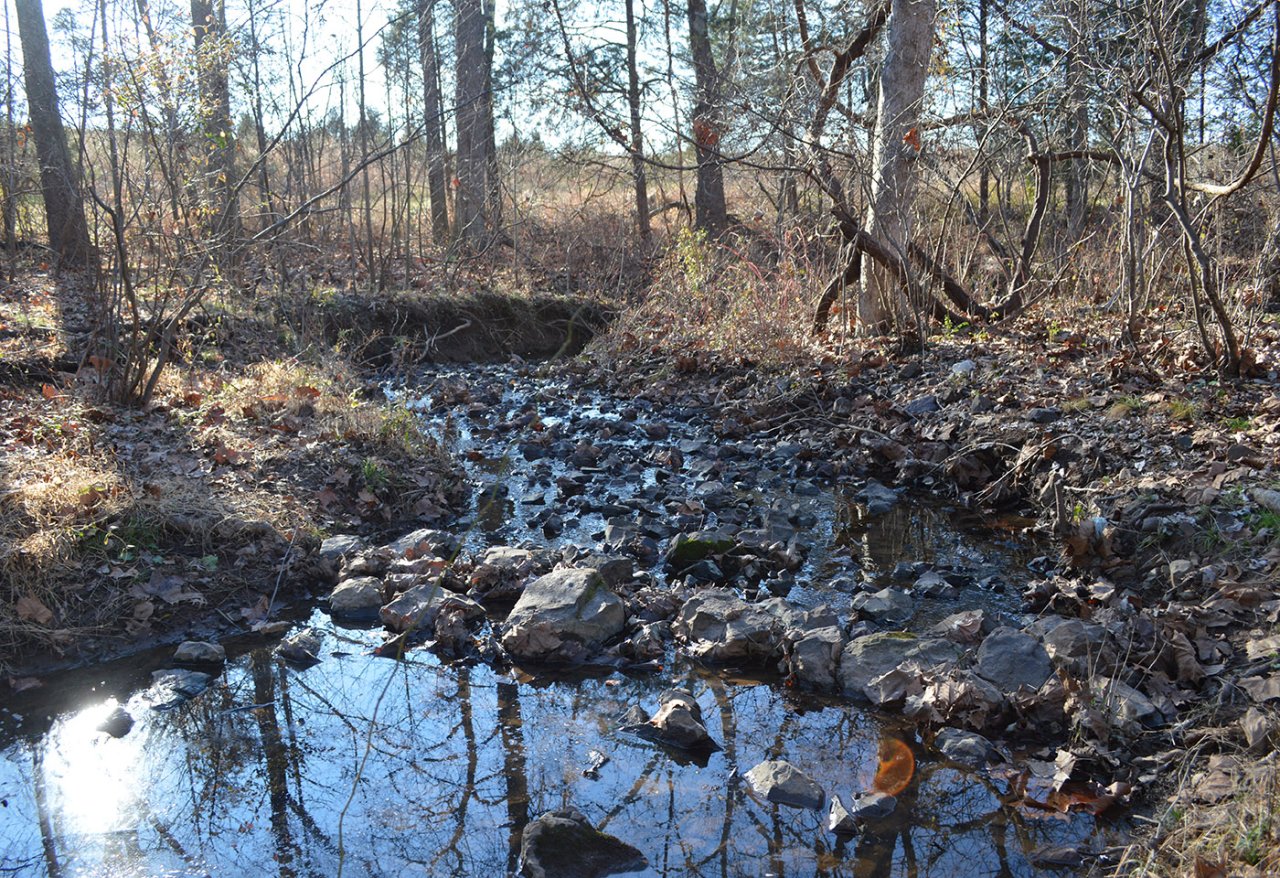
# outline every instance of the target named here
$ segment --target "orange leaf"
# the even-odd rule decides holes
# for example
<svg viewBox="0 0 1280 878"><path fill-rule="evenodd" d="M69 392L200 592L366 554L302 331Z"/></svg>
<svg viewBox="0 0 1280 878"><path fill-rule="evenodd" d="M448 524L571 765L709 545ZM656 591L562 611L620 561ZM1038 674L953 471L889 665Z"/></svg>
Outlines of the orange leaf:
<svg viewBox="0 0 1280 878"><path fill-rule="evenodd" d="M913 776L915 766L914 755L907 744L898 739L888 738L881 742L879 750L879 764L873 783L873 790L896 797L908 786Z"/></svg>
<svg viewBox="0 0 1280 878"><path fill-rule="evenodd" d="M312 386L306 385L302 385L295 388L294 393L296 397L314 399L318 398L321 394L320 390Z"/></svg>
<svg viewBox="0 0 1280 878"><path fill-rule="evenodd" d="M42 386L42 394L45 400L53 400L59 398L61 395L55 386L45 382Z"/></svg>
<svg viewBox="0 0 1280 878"><path fill-rule="evenodd" d="M917 151L921 150L922 146L920 134L918 128L913 127L907 131L903 138L903 142Z"/></svg>

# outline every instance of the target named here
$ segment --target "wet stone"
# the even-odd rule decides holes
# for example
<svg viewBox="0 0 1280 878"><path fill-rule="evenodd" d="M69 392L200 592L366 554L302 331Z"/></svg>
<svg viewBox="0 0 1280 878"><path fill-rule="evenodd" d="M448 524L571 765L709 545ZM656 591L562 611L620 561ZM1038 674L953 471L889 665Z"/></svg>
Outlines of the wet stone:
<svg viewBox="0 0 1280 878"><path fill-rule="evenodd" d="M211 665L224 663L226 659L226 650L220 645L215 643L202 641L186 641L179 645L176 650L173 659L178 664L206 664Z"/></svg>
<svg viewBox="0 0 1280 878"><path fill-rule="evenodd" d="M828 830L839 835L852 835L857 833L866 822L883 819L891 815L896 808L896 798L888 794L876 792L868 792L854 797L851 801L850 806L846 807L839 797L833 795L827 822Z"/></svg>
<svg viewBox="0 0 1280 878"><path fill-rule="evenodd" d="M622 601L606 587L599 573L590 569L568 569L554 571L529 583L507 618L501 641L504 648L518 658L535 661L573 661L581 659L621 632L625 624L625 609Z"/></svg>
<svg viewBox="0 0 1280 878"><path fill-rule="evenodd" d="M864 488L856 494L856 499L865 504L869 515L874 516L883 515L892 509L899 501L899 495L876 480L869 480Z"/></svg>
<svg viewBox="0 0 1280 878"><path fill-rule="evenodd" d="M934 745L945 757L954 762L976 768L985 767L995 756L994 746L986 738L976 733L952 728L947 728L940 731L935 739Z"/></svg>
<svg viewBox="0 0 1280 878"><path fill-rule="evenodd" d="M1023 686L1036 691L1052 676L1053 670L1049 656L1038 639L1030 634L1013 628L1003 627L995 630L984 640L978 651L976 673L1006 693L1014 692Z"/></svg>
<svg viewBox="0 0 1280 878"><path fill-rule="evenodd" d="M275 654L286 661L300 665L306 665L313 664L319 661L319 654L322 644L321 637L310 628L306 628L290 636L275 648Z"/></svg>
<svg viewBox="0 0 1280 878"><path fill-rule="evenodd" d="M329 561L339 561L345 557L354 554L363 548L363 542L358 536L350 535L334 535L323 540L318 554L323 559Z"/></svg>
<svg viewBox="0 0 1280 878"><path fill-rule="evenodd" d="M335 618L356 621L372 621L378 618L379 610L383 603L383 582L376 577L358 577L340 582L330 595L330 611Z"/></svg>
<svg viewBox="0 0 1280 878"><path fill-rule="evenodd" d="M580 812L567 809L545 813L525 826L521 839L521 875L525 878L595 878L638 870L647 867L647 860L640 851L615 837L595 829Z"/></svg>
<svg viewBox="0 0 1280 878"><path fill-rule="evenodd" d="M891 588L886 588L871 594L862 593L854 597L852 607L863 616L882 623L900 625L908 621L914 613L915 603L909 594L903 591Z"/></svg>
<svg viewBox="0 0 1280 878"><path fill-rule="evenodd" d="M213 678L210 674L186 669L163 669L152 672L152 683L147 693L147 698L154 709L162 711L174 708L198 696L206 690Z"/></svg>
<svg viewBox="0 0 1280 878"><path fill-rule="evenodd" d="M825 799L825 793L814 780L790 763L782 760L771 760L760 763L744 775L757 795L771 802L811 810L820 808Z"/></svg>
<svg viewBox="0 0 1280 878"><path fill-rule="evenodd" d="M97 730L105 733L114 738L122 738L130 732L135 722L133 718L123 707L118 706L97 726Z"/></svg>

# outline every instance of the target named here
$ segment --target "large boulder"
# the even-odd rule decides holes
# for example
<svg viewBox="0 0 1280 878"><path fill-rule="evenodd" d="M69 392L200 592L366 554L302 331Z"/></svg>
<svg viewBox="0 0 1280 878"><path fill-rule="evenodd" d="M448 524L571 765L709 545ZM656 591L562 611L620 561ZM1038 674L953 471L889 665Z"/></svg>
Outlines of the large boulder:
<svg viewBox="0 0 1280 878"><path fill-rule="evenodd" d="M1048 653L1038 639L1029 633L1008 626L994 630L979 647L975 672L1007 694L1024 687L1037 691L1052 675L1053 669Z"/></svg>
<svg viewBox="0 0 1280 878"><path fill-rule="evenodd" d="M785 621L769 606L748 603L728 589L706 589L685 602L673 624L673 630L678 639L687 645L689 653L698 660L710 663L748 665L777 661L781 655Z"/></svg>
<svg viewBox="0 0 1280 878"><path fill-rule="evenodd" d="M825 793L814 780L790 763L782 760L769 760L759 764L744 774L755 793L768 801L800 808L819 809L825 800Z"/></svg>
<svg viewBox="0 0 1280 878"><path fill-rule="evenodd" d="M872 683L907 662L911 662L924 669L954 662L962 652L960 647L942 638L916 636L912 634L893 632L880 632L856 638L845 647L841 656L838 675L841 687L846 694L878 700L879 693Z"/></svg>
<svg viewBox="0 0 1280 878"><path fill-rule="evenodd" d="M385 627L397 632L419 632L425 635L433 631L437 620L444 611L448 610L452 616L459 617L468 622L479 621L484 615L484 610L479 604L469 598L444 589L438 582L428 582L409 589L381 608L379 615Z"/></svg>
<svg viewBox="0 0 1280 878"><path fill-rule="evenodd" d="M617 838L597 830L577 811L567 809L545 813L525 826L522 834L520 874L527 878L601 878L608 875L636 871L647 867L647 860L640 851Z"/></svg>
<svg viewBox="0 0 1280 878"><path fill-rule="evenodd" d="M432 529L418 529L396 540L385 547L396 557L416 558L426 556L450 557L457 551L460 545L458 538L449 533Z"/></svg>
<svg viewBox="0 0 1280 878"><path fill-rule="evenodd" d="M533 661L570 661L582 658L598 649L604 642L622 632L626 618L623 601L605 586L599 572L589 569L561 569L542 576L528 584L506 620L501 642L504 648L516 658Z"/></svg>

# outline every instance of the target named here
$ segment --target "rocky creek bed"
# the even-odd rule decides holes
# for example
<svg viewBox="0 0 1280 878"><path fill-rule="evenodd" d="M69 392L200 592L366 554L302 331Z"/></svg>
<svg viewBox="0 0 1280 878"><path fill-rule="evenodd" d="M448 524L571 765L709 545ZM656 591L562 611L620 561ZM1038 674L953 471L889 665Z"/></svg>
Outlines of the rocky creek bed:
<svg viewBox="0 0 1280 878"><path fill-rule="evenodd" d="M477 491L473 513L449 529L416 531L381 547L334 535L320 549L337 576L326 604L298 621L280 644L236 639L64 675L0 710L0 795L6 807L0 868L33 874L259 874L265 869L291 875L514 874L601 875L621 870L658 875L1028 875L1104 866L1121 833L1110 821L1137 778L1118 768L1120 749L1068 747L1081 718L1112 740L1168 722L1172 705L1135 685L1122 660L1152 637L1117 612L1086 619L1027 613L1054 578L1054 562L1009 519L983 522L905 496L803 443L716 436L714 412L614 399L519 365L438 369L394 393L420 414L466 464Z"/></svg>

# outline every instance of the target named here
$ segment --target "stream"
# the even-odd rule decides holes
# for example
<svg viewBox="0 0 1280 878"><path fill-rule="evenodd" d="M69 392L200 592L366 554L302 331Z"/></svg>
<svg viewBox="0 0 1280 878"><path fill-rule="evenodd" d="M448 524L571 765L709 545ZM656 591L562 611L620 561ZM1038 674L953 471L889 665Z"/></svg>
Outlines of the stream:
<svg viewBox="0 0 1280 878"><path fill-rule="evenodd" d="M751 673L703 667L669 649L656 672L599 667L551 673L442 660L426 649L410 649L399 662L371 655L385 638L381 628L342 626L317 607L296 622L321 636L320 662L303 669L275 657L271 640L248 637L227 641L228 662L206 691L186 702L157 709L150 672L172 666L171 648L56 676L0 706L0 874L40 876L515 876L524 825L549 809L575 808L600 829L641 850L651 876L1025 876L1045 874L1062 848L1101 850L1118 831L1099 818L1011 804L1012 769L971 770L942 758L897 719L846 699L799 693L769 668ZM789 540L801 557L793 570L761 570L732 584L747 593L782 595L801 607L829 606L847 620L858 592L933 570L960 584L943 597L919 600L908 627L921 630L962 609L1014 616L1038 548L1017 539L1018 522L980 522L945 508L905 499L872 513L863 482L836 472L813 438L720 442L711 431L711 414L615 400L523 366L478 366L433 371L387 392L409 405L463 462L478 492L474 508L455 528L469 554L499 545L539 547L565 558L625 542L635 558L636 578L660 585L667 579L659 551L674 534L708 526L763 530ZM916 768L893 813L847 838L827 831L826 812L771 803L755 796L742 774L764 759L788 759L842 800L871 787L884 741L906 741ZM691 692L720 750L697 759L625 732L618 717L637 706L651 714L672 686ZM136 720L118 739L97 729L120 706Z"/></svg>

